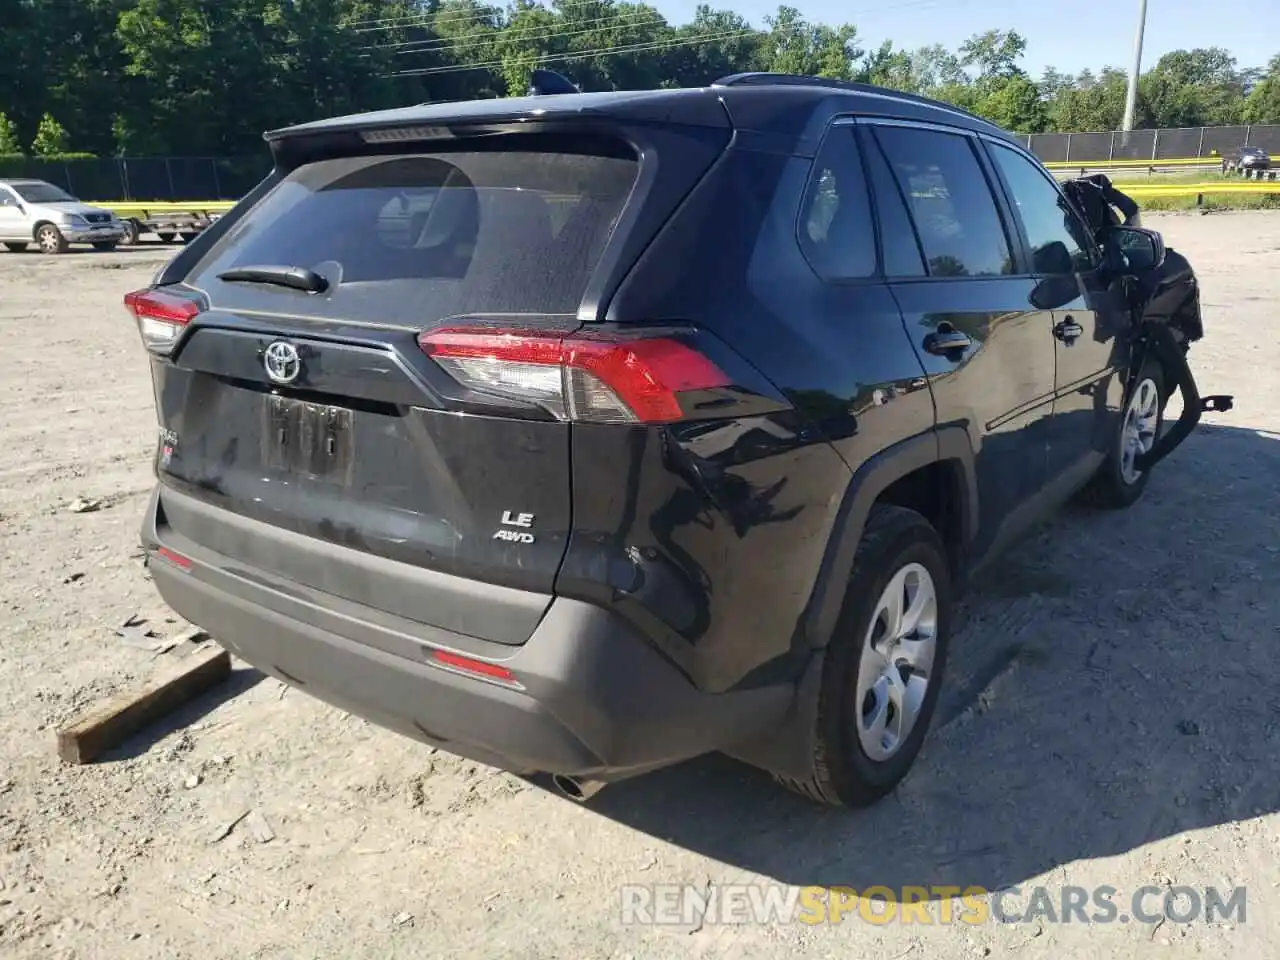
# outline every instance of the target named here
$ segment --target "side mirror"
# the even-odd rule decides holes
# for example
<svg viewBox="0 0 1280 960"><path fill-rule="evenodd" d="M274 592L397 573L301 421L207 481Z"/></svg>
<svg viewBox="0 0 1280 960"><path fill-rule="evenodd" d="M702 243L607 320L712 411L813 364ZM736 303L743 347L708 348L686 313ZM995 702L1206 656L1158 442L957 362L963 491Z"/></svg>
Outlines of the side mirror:
<svg viewBox="0 0 1280 960"><path fill-rule="evenodd" d="M1112 228L1106 236L1105 248L1109 265L1121 276L1135 276L1160 268L1165 260L1166 252L1162 237L1158 232L1141 228L1120 226Z"/></svg>

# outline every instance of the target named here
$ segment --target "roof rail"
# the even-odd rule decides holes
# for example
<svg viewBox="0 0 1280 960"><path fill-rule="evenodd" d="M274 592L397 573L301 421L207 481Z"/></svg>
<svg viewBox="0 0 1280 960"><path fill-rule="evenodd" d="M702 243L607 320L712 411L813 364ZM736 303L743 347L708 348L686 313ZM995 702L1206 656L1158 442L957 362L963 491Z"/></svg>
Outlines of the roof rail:
<svg viewBox="0 0 1280 960"><path fill-rule="evenodd" d="M716 87L755 86L805 86L843 90L856 93L875 94L942 108L990 125L989 120L957 106L924 96L870 84L811 76L764 72L743 72L718 79L710 85Z"/></svg>

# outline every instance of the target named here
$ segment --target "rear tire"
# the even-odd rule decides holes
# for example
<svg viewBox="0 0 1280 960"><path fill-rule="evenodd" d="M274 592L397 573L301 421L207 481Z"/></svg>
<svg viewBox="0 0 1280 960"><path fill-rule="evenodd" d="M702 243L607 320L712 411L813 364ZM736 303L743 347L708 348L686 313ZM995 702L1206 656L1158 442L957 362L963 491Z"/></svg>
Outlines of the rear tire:
<svg viewBox="0 0 1280 960"><path fill-rule="evenodd" d="M1137 383L1128 402L1106 461L1082 492L1082 500L1092 506L1104 509L1124 509L1134 504L1142 497L1150 477L1150 471L1139 472L1132 466L1135 454L1150 450L1161 433L1167 399L1163 370L1158 362L1148 359L1138 374Z"/></svg>
<svg viewBox="0 0 1280 960"><path fill-rule="evenodd" d="M163 243L172 243L175 238L175 234L170 232L166 232L157 234L158 239Z"/></svg>
<svg viewBox="0 0 1280 960"><path fill-rule="evenodd" d="M59 229L54 224L43 224L36 230L35 239L42 253L53 255L65 253L70 246Z"/></svg>
<svg viewBox="0 0 1280 960"><path fill-rule="evenodd" d="M781 784L815 801L834 806L861 807L874 803L893 790L911 768L924 741L940 692L952 619L952 601L948 559L938 534L922 515L902 507L879 505L873 507L857 550L843 610L825 654L818 694L811 777L803 781L778 778ZM893 616L896 595L900 617Z"/></svg>
<svg viewBox="0 0 1280 960"><path fill-rule="evenodd" d="M186 232L179 234L179 239L182 244L188 244L194 241L198 235L197 233Z"/></svg>
<svg viewBox="0 0 1280 960"><path fill-rule="evenodd" d="M141 231L138 221L131 219L126 219L122 221L125 231L124 237L120 240L120 244L124 246L131 246L136 245L139 241Z"/></svg>
<svg viewBox="0 0 1280 960"><path fill-rule="evenodd" d="M9 251L15 253L25 252L30 244L23 242L4 242L4 247Z"/></svg>
<svg viewBox="0 0 1280 960"><path fill-rule="evenodd" d="M107 252L114 251L118 245L118 241L101 241L92 243L93 248L98 251Z"/></svg>

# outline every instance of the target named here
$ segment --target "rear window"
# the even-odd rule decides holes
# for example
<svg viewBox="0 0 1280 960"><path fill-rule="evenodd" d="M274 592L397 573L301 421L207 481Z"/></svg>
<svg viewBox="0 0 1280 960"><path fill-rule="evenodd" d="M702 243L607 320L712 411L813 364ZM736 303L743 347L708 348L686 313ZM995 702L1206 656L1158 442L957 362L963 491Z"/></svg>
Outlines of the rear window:
<svg viewBox="0 0 1280 960"><path fill-rule="evenodd" d="M415 325L463 314L490 313L573 314L633 187L638 167L634 156L522 150L487 150L350 157L311 163L292 172L210 250L187 281L206 290L218 308L296 311L320 316ZM316 296L280 287L217 281L217 275L231 268L277 264L308 268L329 280L329 290Z"/></svg>

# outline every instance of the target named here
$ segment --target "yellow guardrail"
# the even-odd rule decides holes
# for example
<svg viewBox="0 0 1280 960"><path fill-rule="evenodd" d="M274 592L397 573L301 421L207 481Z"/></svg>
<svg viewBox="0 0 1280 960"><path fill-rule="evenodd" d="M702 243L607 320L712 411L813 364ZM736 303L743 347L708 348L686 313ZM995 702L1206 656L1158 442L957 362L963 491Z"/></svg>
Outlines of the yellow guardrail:
<svg viewBox="0 0 1280 960"><path fill-rule="evenodd" d="M1116 160L1048 162L1044 164L1047 169L1142 169L1154 167L1195 167L1220 166L1223 160L1219 157L1200 157L1195 158Z"/></svg>
<svg viewBox="0 0 1280 960"><path fill-rule="evenodd" d="M121 218L169 213L225 213L235 205L235 201L191 201L189 202L105 202L91 204L111 211Z"/></svg>
<svg viewBox="0 0 1280 960"><path fill-rule="evenodd" d="M1160 196L1179 197L1205 195L1244 194L1280 194L1280 181L1212 181L1192 184L1181 183L1175 184L1148 183L1134 184L1125 183L1117 186L1126 194L1138 199L1147 196Z"/></svg>

